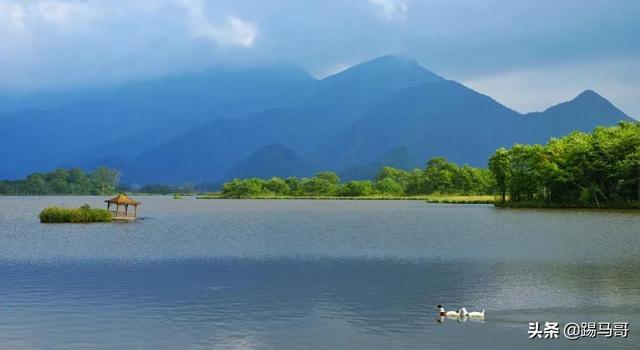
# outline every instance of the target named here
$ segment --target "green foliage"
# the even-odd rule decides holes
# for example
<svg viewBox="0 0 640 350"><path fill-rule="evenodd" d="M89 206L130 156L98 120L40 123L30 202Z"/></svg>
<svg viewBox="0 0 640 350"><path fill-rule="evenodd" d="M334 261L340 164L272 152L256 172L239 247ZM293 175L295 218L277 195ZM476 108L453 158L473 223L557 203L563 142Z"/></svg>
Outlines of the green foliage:
<svg viewBox="0 0 640 350"><path fill-rule="evenodd" d="M445 159L441 157L436 157L429 160L423 175L425 179L426 193L432 193L436 192L441 193L450 193L453 188L453 179L458 170L457 165L449 162Z"/></svg>
<svg viewBox="0 0 640 350"><path fill-rule="evenodd" d="M400 185L401 189L400 193L404 192L408 185L410 181L410 173L404 170L400 169L392 168L394 167L384 166L380 171L376 179L376 183L384 182L385 179L389 179L396 183ZM386 192L381 190L382 192Z"/></svg>
<svg viewBox="0 0 640 350"><path fill-rule="evenodd" d="M86 204L77 209L74 209L58 207L49 207L42 210L39 216L41 223L81 223L104 222L110 222L112 219L111 213L105 209L93 209L88 205Z"/></svg>
<svg viewBox="0 0 640 350"><path fill-rule="evenodd" d="M510 156L509 151L503 148L499 148L495 153L489 160L489 169L493 174L496 184L496 189L500 195L503 202L506 200L507 189L507 185L509 181L509 176L510 174L508 170L510 161Z"/></svg>
<svg viewBox="0 0 640 350"><path fill-rule="evenodd" d="M592 133L575 132L563 138L553 139L545 145L516 145L508 150L499 148L489 161L489 169L493 173L501 200L512 206L583 207L635 207L640 199L640 123L623 122L617 126L596 128Z"/></svg>
<svg viewBox="0 0 640 350"><path fill-rule="evenodd" d="M385 177L375 182L375 190L382 194L395 195L401 195L404 193L404 189L402 185L398 181L391 177Z"/></svg>
<svg viewBox="0 0 640 350"><path fill-rule="evenodd" d="M391 167L383 167L374 182L370 181L351 181L341 185L339 176L332 172L319 172L314 177L299 179L293 176L286 179L275 177L268 180L254 178L241 180L235 179L224 184L222 190L222 198L301 197L369 197L378 196L384 198L410 196L422 196L434 193L440 193L465 195L480 194L492 194L495 186L491 173L488 169L474 168L466 165L461 167L442 158L433 158L428 164L425 170L415 169L409 172Z"/></svg>
<svg viewBox="0 0 640 350"><path fill-rule="evenodd" d="M288 177L285 181L287 184L289 188L290 192L290 194L295 194L300 192L301 190L301 180L296 177Z"/></svg>
<svg viewBox="0 0 640 350"><path fill-rule="evenodd" d="M372 195L374 193L374 189L373 185L371 181L351 181L346 183L340 188L339 192L340 196L355 197Z"/></svg>
<svg viewBox="0 0 640 350"><path fill-rule="evenodd" d="M265 189L277 195L281 196L290 194L291 190L288 183L284 179L276 177L273 177L264 184Z"/></svg>
<svg viewBox="0 0 640 350"><path fill-rule="evenodd" d="M261 179L256 178L244 179L246 180L235 179L232 181L224 184L221 193L224 198L250 198L265 194L266 192L265 181Z"/></svg>
<svg viewBox="0 0 640 350"><path fill-rule="evenodd" d="M104 167L100 167L91 173L86 173L78 168L68 170L64 169L57 169L48 173L33 173L23 180L5 181L0 181L0 195L64 195L68 194L85 195L103 195L116 193L120 175L118 171Z"/></svg>
<svg viewBox="0 0 640 350"><path fill-rule="evenodd" d="M116 192L116 187L119 181L120 175L119 171L111 169L104 167L98 167L91 175L92 180L97 190L98 194L110 194Z"/></svg>
<svg viewBox="0 0 640 350"><path fill-rule="evenodd" d="M330 196L335 195L338 187L337 184L330 181L325 178L311 177L313 178L303 179L302 181L301 190L301 194L308 196Z"/></svg>
<svg viewBox="0 0 640 350"><path fill-rule="evenodd" d="M318 179L324 180L330 183L330 184L337 185L340 183L340 179L338 175L336 173L328 171L324 171L326 172L321 172L317 173L315 177Z"/></svg>

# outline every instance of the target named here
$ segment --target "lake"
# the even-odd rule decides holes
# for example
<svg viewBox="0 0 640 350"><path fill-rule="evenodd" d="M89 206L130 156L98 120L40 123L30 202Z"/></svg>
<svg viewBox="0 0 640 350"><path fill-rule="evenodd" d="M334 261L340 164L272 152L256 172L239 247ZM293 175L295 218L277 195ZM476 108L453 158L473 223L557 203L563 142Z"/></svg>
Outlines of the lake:
<svg viewBox="0 0 640 350"><path fill-rule="evenodd" d="M103 207L103 197L0 197L0 349L317 349L451 349L464 347L502 349L534 349L550 347L573 349L639 349L640 343L640 213L618 211L497 209L489 205L461 205L429 204L417 201L198 200L191 198L135 197L143 202L139 210L142 219L134 223L87 224L39 224L37 215L42 208L52 205ZM528 339L528 322L630 322L629 338ZM452 309L464 306L471 310L487 309L485 322L436 321L436 303Z"/></svg>

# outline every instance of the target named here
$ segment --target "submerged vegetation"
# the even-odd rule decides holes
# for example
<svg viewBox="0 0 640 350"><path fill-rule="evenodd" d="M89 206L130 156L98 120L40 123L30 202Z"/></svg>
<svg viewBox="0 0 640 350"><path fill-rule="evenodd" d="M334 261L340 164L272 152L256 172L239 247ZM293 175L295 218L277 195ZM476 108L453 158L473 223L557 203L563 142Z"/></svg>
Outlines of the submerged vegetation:
<svg viewBox="0 0 640 350"><path fill-rule="evenodd" d="M41 223L83 223L104 222L108 222L112 221L112 216L110 212L105 209L94 209L86 204L81 207L76 209L59 207L49 207L42 210L39 216Z"/></svg>
<svg viewBox="0 0 640 350"><path fill-rule="evenodd" d="M366 198L379 199L417 197L435 194L450 194L465 195L488 194L493 193L494 185L490 172L485 169L466 166L461 167L442 158L433 158L427 164L426 168L407 171L390 167L382 167L375 181L366 180L341 182L339 176L332 172L321 172L312 177L299 179L295 177L284 178L276 177L269 179L252 178L246 179L235 179L223 185L220 197L225 198Z"/></svg>
<svg viewBox="0 0 640 350"><path fill-rule="evenodd" d="M624 122L617 126L596 128L592 133L575 132L563 138L553 139L545 145L516 145L509 149L500 148L490 159L489 166L496 180L496 187L499 199L495 205L518 207L576 207L599 208L640 208L640 123L630 123Z"/></svg>

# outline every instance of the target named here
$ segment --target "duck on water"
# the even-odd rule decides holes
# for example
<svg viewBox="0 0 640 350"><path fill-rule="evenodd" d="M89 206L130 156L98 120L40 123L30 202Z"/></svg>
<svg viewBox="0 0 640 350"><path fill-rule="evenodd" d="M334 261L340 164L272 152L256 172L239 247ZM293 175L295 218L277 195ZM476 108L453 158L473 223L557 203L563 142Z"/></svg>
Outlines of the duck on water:
<svg viewBox="0 0 640 350"><path fill-rule="evenodd" d="M485 310L468 312L464 306L456 311L446 311L442 305L437 305L436 308L439 312L439 316L444 317L456 318L460 318L467 317L477 319L484 319L485 314Z"/></svg>

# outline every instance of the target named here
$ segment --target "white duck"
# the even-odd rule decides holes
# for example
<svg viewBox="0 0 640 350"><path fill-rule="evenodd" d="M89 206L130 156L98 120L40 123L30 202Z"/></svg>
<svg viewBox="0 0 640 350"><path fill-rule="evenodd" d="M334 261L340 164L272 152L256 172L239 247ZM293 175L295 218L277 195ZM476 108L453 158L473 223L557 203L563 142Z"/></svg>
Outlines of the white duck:
<svg viewBox="0 0 640 350"><path fill-rule="evenodd" d="M456 317L459 317L460 314L459 311L445 311L444 307L441 305L437 305L436 308L438 310L439 314L439 316Z"/></svg>
<svg viewBox="0 0 640 350"><path fill-rule="evenodd" d="M483 309L479 312L476 311L468 312L465 307L463 307L458 311L459 317L466 317L480 319L484 319L485 314L485 310Z"/></svg>

